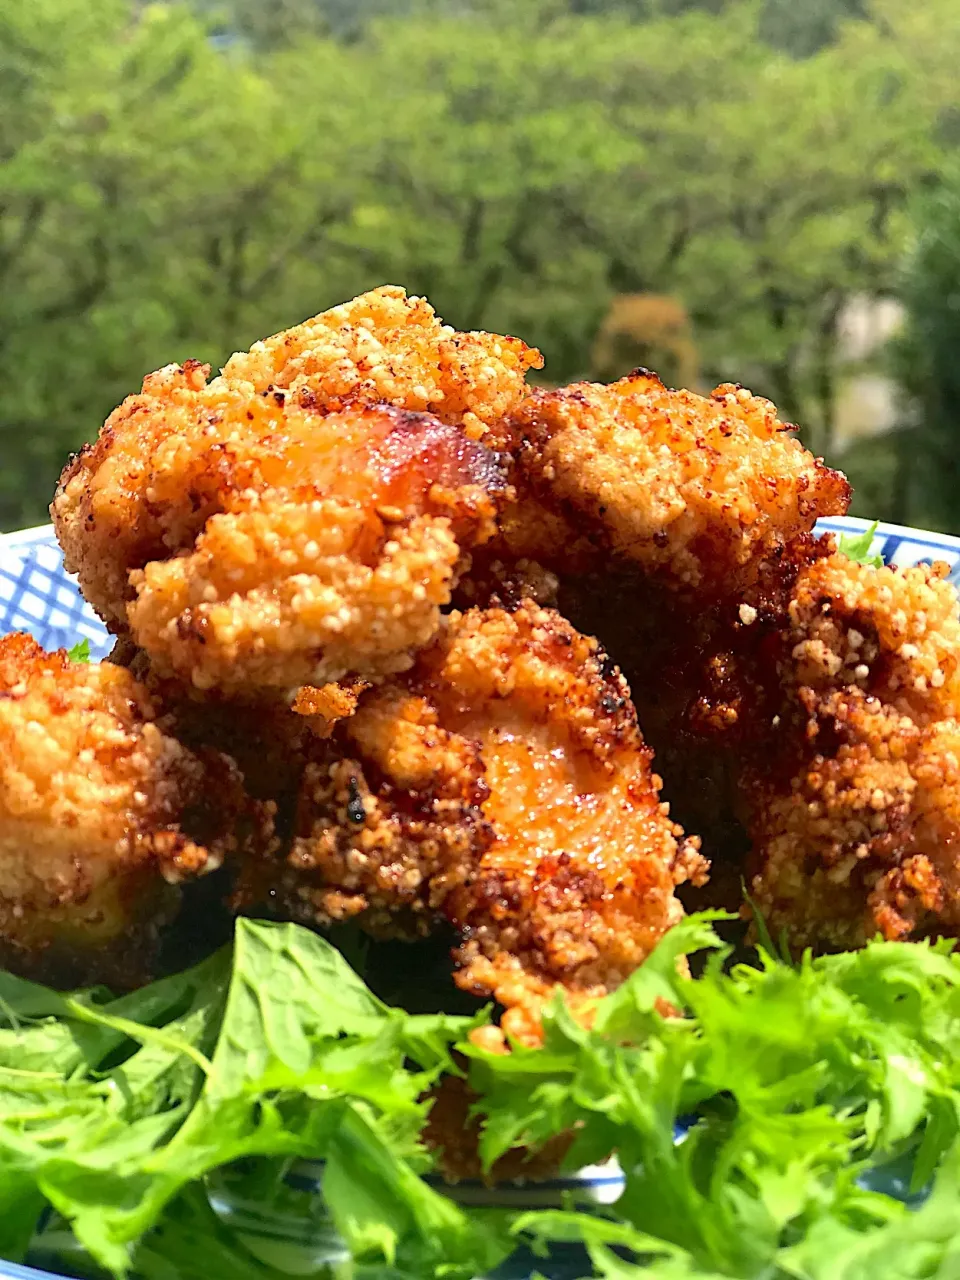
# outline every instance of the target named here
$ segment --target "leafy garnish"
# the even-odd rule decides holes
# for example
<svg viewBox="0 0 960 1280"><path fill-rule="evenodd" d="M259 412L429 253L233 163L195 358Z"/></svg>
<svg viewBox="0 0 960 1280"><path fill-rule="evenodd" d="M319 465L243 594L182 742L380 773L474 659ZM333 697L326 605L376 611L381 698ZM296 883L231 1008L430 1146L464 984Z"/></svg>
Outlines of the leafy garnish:
<svg viewBox="0 0 960 1280"><path fill-rule="evenodd" d="M84 638L71 647L67 652L68 661L84 664L91 662L91 654L90 643L88 639Z"/></svg>
<svg viewBox="0 0 960 1280"><path fill-rule="evenodd" d="M774 942L764 915L758 905L747 890L745 882L741 880L741 887L745 903L749 909L757 939L758 948L773 957L778 958L788 965L792 962L789 941L783 932L779 946Z"/></svg>
<svg viewBox="0 0 960 1280"><path fill-rule="evenodd" d="M871 553L872 546L879 522L875 521L860 534L841 534L839 541L839 551L848 558L861 565L876 568L882 568L884 563L881 555Z"/></svg>
<svg viewBox="0 0 960 1280"><path fill-rule="evenodd" d="M569 1241L583 1246L597 1276L662 1280L865 1280L881 1272L907 1280L947 1273L960 1247L960 960L947 944L872 943L860 952L787 963L768 942L753 965L736 963L714 928L723 913L702 913L676 926L618 991L596 1003L584 1028L558 996L545 1013L543 1046L494 1055L473 1044L469 1033L490 1016L407 1015L375 998L332 945L299 926L239 921L233 946L191 971L116 1000L100 989L67 996L0 974L0 1251L21 1258L47 1205L57 1212L54 1239L69 1239L117 1277L134 1272L146 1280L276 1277L209 1208L202 1181L214 1172L264 1208L294 1194L283 1177L289 1160L322 1159L325 1209L360 1275L390 1280L465 1280L488 1272L520 1242L539 1253ZM421 1178L432 1162L420 1139L437 1078L465 1064L483 1122L481 1156L489 1167L506 1152L571 1134L570 1169L618 1155L625 1174L625 1192L610 1210L484 1211L459 1207ZM933 1192L917 1212L884 1191L894 1168ZM688 977L684 956L706 953L701 977Z"/></svg>
<svg viewBox="0 0 960 1280"><path fill-rule="evenodd" d="M429 1105L421 1097L450 1061L450 1045L469 1031L470 1019L409 1017L378 1002L331 945L299 926L239 921L234 946L191 973L116 1001L63 997L28 984L7 993L9 1029L0 1031L0 1222L14 1203L38 1214L44 1200L54 1207L94 1259L118 1276L130 1271L138 1243L190 1187L219 1166L247 1156L324 1158L326 1198L335 1225L359 1258L439 1267L445 1258L452 1274L466 1276L479 1259L493 1266L507 1249L505 1237L472 1220L418 1178L428 1164L418 1140ZM36 1071L3 1071L15 1061L36 1063Z"/></svg>
<svg viewBox="0 0 960 1280"><path fill-rule="evenodd" d="M675 976L671 1003L687 1017L663 1017L657 1010L658 989L644 966L598 1008L593 1032L579 1027L559 1002L546 1015L544 1050L515 1048L509 1058L469 1050L479 1110L487 1116L482 1152L488 1164L513 1147L540 1143L562 1130L576 1133L568 1161L572 1167L616 1149L626 1174L626 1188L616 1207L617 1227L582 1214L530 1213L513 1227L539 1245L551 1239L577 1239L585 1245L600 1276L833 1277L825 1244L821 1270L795 1270L799 1242L812 1238L817 1252L832 1227L865 1240L907 1211L894 1198L864 1188L866 1178L900 1155L928 1144L926 1167L940 1167L960 1132L960 962L945 945L873 943L861 952L785 964L770 951L760 953L760 966L728 966L726 952L714 938L712 957L698 980ZM703 924L695 918L675 928L658 950L664 959L704 945ZM611 1248L643 1260L630 1267ZM675 1133L689 1124L679 1144Z"/></svg>

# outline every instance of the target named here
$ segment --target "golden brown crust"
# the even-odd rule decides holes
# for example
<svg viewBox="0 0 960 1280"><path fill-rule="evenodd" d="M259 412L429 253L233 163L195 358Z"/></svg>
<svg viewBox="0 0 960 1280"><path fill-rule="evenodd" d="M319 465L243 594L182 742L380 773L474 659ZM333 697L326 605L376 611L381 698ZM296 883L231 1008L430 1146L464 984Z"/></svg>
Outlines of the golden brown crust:
<svg viewBox="0 0 960 1280"><path fill-rule="evenodd" d="M557 613L528 603L512 614L496 611L466 613L450 639L423 662L436 667L428 686L446 724L480 743L489 795L482 808L496 835L472 876L452 889L443 911L463 934L457 984L477 994L492 994L509 1009L502 1026L514 1036L535 1040L539 1033L539 1009L559 982L580 1004L613 988L639 965L665 930L683 914L672 890L689 876L704 879L705 863L665 813L625 682L594 641L580 634Z"/></svg>
<svg viewBox="0 0 960 1280"><path fill-rule="evenodd" d="M595 644L554 612L528 601L512 613L495 608L449 615L435 644L422 652L410 674L368 692L307 769L295 842L281 881L281 909L322 923L356 914L378 932L425 931L444 918L460 932L458 985L479 996L492 995L508 1007L503 1026L512 1035L536 1043L540 1008L560 984L580 1007L623 981L682 912L673 890L686 879L703 882L706 863L664 811L625 683ZM263 896L263 868L245 888L247 904Z"/></svg>
<svg viewBox="0 0 960 1280"><path fill-rule="evenodd" d="M742 589L753 581L757 568L822 516L846 511L850 489L844 477L813 457L791 436L770 403L730 384L718 387L708 399L685 391L668 391L654 375L637 373L609 386L583 383L556 391L534 391L508 419L496 443L514 454L518 500L501 519L503 541L513 554L530 556L565 574L587 571L617 554L671 587L695 594L700 602Z"/></svg>
<svg viewBox="0 0 960 1280"><path fill-rule="evenodd" d="M873 695L923 725L952 716L960 703L960 627L955 589L942 580L943 567L924 565L906 569L864 567L838 553L809 567L800 578L789 605L789 629L785 637L793 663L786 673L790 688L824 690L853 686Z"/></svg>
<svg viewBox="0 0 960 1280"><path fill-rule="evenodd" d="M411 937L428 933L436 925L438 908L448 887L445 876L463 875L489 841L491 835L480 808L485 791L478 745L440 728L435 711L424 698L391 684L366 693L352 717L336 724L331 740L310 739L300 780L290 845L283 867L257 859L246 866L235 891L234 904L238 909L253 909L271 902L290 918L323 926L361 915L365 929L378 936Z"/></svg>
<svg viewBox="0 0 960 1280"><path fill-rule="evenodd" d="M297 690L291 708L295 714L306 719L311 732L321 738L329 737L337 723L353 715L356 711L360 696L369 687L366 682L355 679L350 681L329 683L321 687L311 686L302 686Z"/></svg>
<svg viewBox="0 0 960 1280"><path fill-rule="evenodd" d="M425 298L407 297L402 287L383 286L253 345L250 352L233 355L223 370L224 379L249 383L257 393L275 387L299 393L306 390L326 404L350 402L382 403L433 414L448 424L462 424L473 438L480 438L524 397L526 372L544 365L540 352L516 338L481 332L459 332L441 322Z"/></svg>
<svg viewBox="0 0 960 1280"><path fill-rule="evenodd" d="M794 440L770 403L728 384L706 397L669 389L643 370L614 383L526 393L524 376L541 358L516 339L453 332L423 302L386 287L235 354L217 379L194 360L152 374L65 472L52 510L62 543L87 595L121 637L117 667L82 676L13 644L0 663L30 670L39 697L0 774L10 903L30 902L20 934L64 933L69 912L90 935L136 913L156 922L165 912L147 886L203 869L217 854L185 821L218 761L232 755L259 800L257 853L242 860L234 902L322 925L356 916L373 933L408 937L453 924L460 986L505 1004L504 1030L535 1044L543 1002L561 985L581 1014L637 965L681 911L673 890L686 879L703 883L705 862L665 809L625 680L584 633L597 634L632 679L648 739L695 817L736 851L726 883L739 882L743 822L752 836L751 891L775 934L783 927L794 945L855 946L877 929L892 938L960 930L960 626L955 595L932 569L876 570L853 564L811 533L816 518L846 510L850 486ZM63 703L64 734L123 735L132 774L61 769L47 825L17 810L22 764L53 748L32 735ZM83 787L105 792L95 823ZM37 926L43 897L53 926Z"/></svg>
<svg viewBox="0 0 960 1280"><path fill-rule="evenodd" d="M177 900L171 886L217 867L241 840L241 819L249 816L236 768L217 753L194 754L159 729L150 697L126 669L110 664L71 663L63 651L47 655L29 636L15 635L0 639L0 935L7 950L20 953L19 967L39 977L54 951L61 969L64 949L75 955L74 976L117 978L112 943L127 953L127 984L140 980L159 925L169 918ZM137 937L126 933L133 920L138 922Z"/></svg>
<svg viewBox="0 0 960 1280"><path fill-rule="evenodd" d="M411 651L431 639L440 607L449 600L463 551L489 537L503 481L493 455L474 438L524 395L524 372L540 358L516 340L481 334L458 334L441 325L426 304L389 288L368 295L232 357L221 376L208 383L209 369L193 360L158 371L111 415L99 436L65 470L51 510L68 567L78 573L83 593L115 631L129 630L161 671L191 679L198 688L288 687L329 682L347 673L378 676L403 669Z"/></svg>
<svg viewBox="0 0 960 1280"><path fill-rule="evenodd" d="M957 932L960 921L960 861L956 852L960 823L960 632L956 594L935 569L923 566L906 570L870 568L835 555L812 566L801 575L766 679L779 684L779 704L762 753L756 752L744 780L755 849L750 891L775 934L784 928L793 945L832 948L857 946L878 931L890 938Z"/></svg>
<svg viewBox="0 0 960 1280"><path fill-rule="evenodd" d="M388 408L361 408L326 416L281 408L258 422L243 399L212 412L196 403L186 407L176 439L176 454L131 502L131 525L145 499L151 520L162 525L165 546L155 545L144 568L126 565L134 598L125 605L131 633L159 671L191 680L199 688L248 689L323 684L352 670L380 675L409 666L409 650L431 639L442 605L449 600L462 550L489 535L501 480L491 453L439 420ZM73 524L92 493L90 473L83 472L62 488L58 510L69 513L59 532L69 555L76 550ZM82 581L94 550L109 532L84 523L78 563ZM151 408L173 430L178 420L159 387ZM134 436L126 442L137 452L140 427L135 414L127 419ZM117 446L95 470L95 479L117 462ZM113 541L102 551L109 560L125 549ZM199 500L204 520L191 520ZM91 566L99 581L103 565Z"/></svg>

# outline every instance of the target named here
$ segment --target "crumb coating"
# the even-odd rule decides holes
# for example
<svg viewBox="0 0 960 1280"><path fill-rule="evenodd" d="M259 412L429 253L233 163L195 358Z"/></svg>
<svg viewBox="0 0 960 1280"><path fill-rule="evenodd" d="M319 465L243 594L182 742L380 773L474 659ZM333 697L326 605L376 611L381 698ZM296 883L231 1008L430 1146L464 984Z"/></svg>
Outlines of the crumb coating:
<svg viewBox="0 0 960 1280"><path fill-rule="evenodd" d="M709 397L666 389L656 376L638 372L608 386L584 383L554 391L534 391L508 418L496 443L514 456L518 500L501 516L502 540L515 556L525 555L567 574L604 566L612 553L639 566L654 579L704 600L742 588L752 581L758 566L798 535L809 531L818 517L846 511L850 485L792 438L770 402L734 385L721 385Z"/></svg>
<svg viewBox="0 0 960 1280"><path fill-rule="evenodd" d="M543 367L542 355L518 338L480 332L459 332L439 319L425 298L408 298L401 287L382 286L252 346L250 352L234 354L223 369L224 379L250 384L257 393L273 387L296 392L307 391L329 405L345 401L379 402L433 414L449 424L463 425L472 437L480 438L523 398L527 371Z"/></svg>
<svg viewBox="0 0 960 1280"><path fill-rule="evenodd" d="M46 653L28 636L16 634L0 639L0 936L7 959L12 952L18 968L40 977L65 948L74 954L66 970L89 982L94 976L124 986L145 979L143 969L158 929L174 912L179 882L214 869L236 848L244 800L237 770L216 753L194 754L159 728L149 695L127 670L109 663L82 664L69 661L64 652Z"/></svg>
<svg viewBox="0 0 960 1280"><path fill-rule="evenodd" d="M778 703L763 755L756 751L743 781L754 845L751 893L775 934L784 928L795 947L854 948L878 932L891 939L957 933L960 923L960 627L956 592L942 577L945 567L877 568L859 565L838 554L810 566L799 578L766 678L779 683Z"/></svg>
<svg viewBox="0 0 960 1280"><path fill-rule="evenodd" d="M502 479L489 452L439 420L383 407L359 407L331 415L290 414L275 430L254 429L243 410L236 430L221 435L222 422L206 437L182 433L150 494L169 509L193 508L196 487L206 487L214 505L189 548L129 572L134 597L125 607L130 630L159 672L189 679L199 689L289 688L302 684L322 685L352 670L379 676L408 666L411 650L429 641L436 629L440 606L448 602L463 548L488 535Z"/></svg>

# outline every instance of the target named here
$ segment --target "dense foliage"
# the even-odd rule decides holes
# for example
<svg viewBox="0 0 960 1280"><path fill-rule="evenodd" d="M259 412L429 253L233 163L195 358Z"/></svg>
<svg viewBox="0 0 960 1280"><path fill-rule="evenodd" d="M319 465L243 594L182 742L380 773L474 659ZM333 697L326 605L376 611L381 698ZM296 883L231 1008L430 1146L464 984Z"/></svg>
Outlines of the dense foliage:
<svg viewBox="0 0 960 1280"><path fill-rule="evenodd" d="M596 334L617 295L644 293L676 298L690 316L703 382L732 377L770 395L831 457L837 372L836 319L850 294L894 289L909 236L909 199L937 181L948 149L960 31L953 0L819 0L806 6L774 0L403 0L243 0L153 4L123 0L14 0L0 7L0 487L0 526L39 521L65 453L95 432L105 413L153 367L191 355L219 364L232 349L375 284L390 280L428 294L449 322L516 331L545 350L550 381L590 373Z"/></svg>
<svg viewBox="0 0 960 1280"><path fill-rule="evenodd" d="M915 400L915 422L902 433L902 461L899 478L908 511L920 510L930 525L960 532L960 362L960 173L954 171L937 191L918 203L918 235L905 272L903 296L908 309L908 325L896 352L901 382Z"/></svg>

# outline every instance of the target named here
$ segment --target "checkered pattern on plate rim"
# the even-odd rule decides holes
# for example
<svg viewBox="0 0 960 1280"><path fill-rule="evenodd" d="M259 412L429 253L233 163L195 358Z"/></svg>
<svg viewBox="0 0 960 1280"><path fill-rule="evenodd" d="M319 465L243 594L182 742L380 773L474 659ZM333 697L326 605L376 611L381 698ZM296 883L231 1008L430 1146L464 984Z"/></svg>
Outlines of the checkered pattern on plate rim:
<svg viewBox="0 0 960 1280"><path fill-rule="evenodd" d="M20 532L0 539L0 635L15 631L26 631L48 650L71 646L83 639L89 640L91 656L97 659L106 657L114 643L100 620L80 595L75 579L64 570L61 552L49 525L39 529Z"/></svg>

